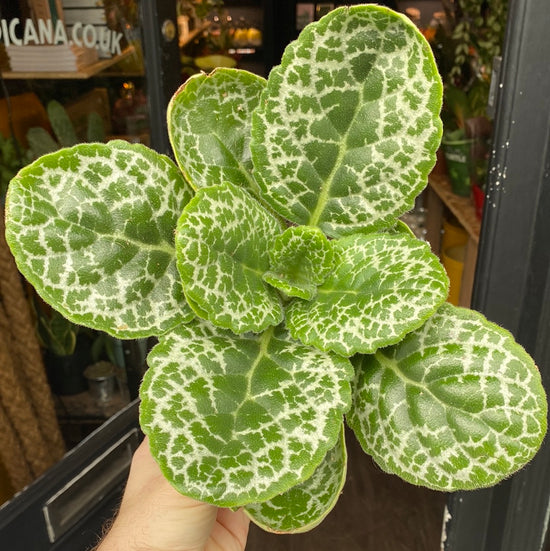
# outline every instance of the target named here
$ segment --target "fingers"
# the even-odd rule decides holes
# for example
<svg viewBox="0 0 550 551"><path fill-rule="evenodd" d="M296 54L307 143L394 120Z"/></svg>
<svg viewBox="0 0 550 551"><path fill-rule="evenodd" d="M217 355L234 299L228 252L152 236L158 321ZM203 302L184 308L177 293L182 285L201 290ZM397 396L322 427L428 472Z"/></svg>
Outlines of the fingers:
<svg viewBox="0 0 550 551"><path fill-rule="evenodd" d="M240 551L244 550L246 544L249 528L250 520L246 515L242 509L235 512L229 509L223 509L218 509L216 525L212 532L212 538L225 544L219 547L225 551Z"/></svg>
<svg viewBox="0 0 550 551"><path fill-rule="evenodd" d="M172 487L163 475L158 465L151 455L147 439L135 451L119 512L105 541L122 540L133 543L128 549L148 549L176 551L186 551L204 548L216 520L217 508L211 505L199 502L181 494Z"/></svg>
<svg viewBox="0 0 550 551"><path fill-rule="evenodd" d="M165 551L244 551L249 525L249 520L242 510L232 511L197 501L181 494L173 488L163 475L158 465L150 453L149 442L145 439L134 454L126 487L119 512L110 531L99 549L105 551L119 549L116 545L120 542L125 542L121 549L152 549Z"/></svg>

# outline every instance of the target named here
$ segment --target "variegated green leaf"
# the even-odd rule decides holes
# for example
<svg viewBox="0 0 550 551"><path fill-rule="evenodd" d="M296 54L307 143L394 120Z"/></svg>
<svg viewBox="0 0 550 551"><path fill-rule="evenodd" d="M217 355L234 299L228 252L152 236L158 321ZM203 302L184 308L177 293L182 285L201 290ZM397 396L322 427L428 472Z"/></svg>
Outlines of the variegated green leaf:
<svg viewBox="0 0 550 551"><path fill-rule="evenodd" d="M400 344L358 358L353 406L348 419L362 446L384 470L396 474L410 482L445 491L477 488L495 484L520 468L533 457L540 445L546 431L547 404L539 373L531 358L507 331L488 321L479 313L445 304L424 326L409 335Z"/></svg>
<svg viewBox="0 0 550 551"><path fill-rule="evenodd" d="M174 241L174 229L181 211L193 194L173 161L141 145L132 145L122 141L114 141L107 144L83 144L45 156L23 169L11 183L6 207L7 225L7 238L20 270L43 298L71 321L107 332L119 338L133 338L157 335L192 317L192 313L185 301L176 265Z"/></svg>
<svg viewBox="0 0 550 551"><path fill-rule="evenodd" d="M370 5L336 9L316 23L308 26L286 50L280 66L272 70L260 105L253 116L251 150L262 197L277 212L297 224L319 226L328 236L339 236L370 228L378 229L395 223L397 217L412 207L414 198L426 184L441 137L441 123L438 117L441 107L442 85L430 47L414 25L404 16L382 7Z"/></svg>
<svg viewBox="0 0 550 551"><path fill-rule="evenodd" d="M334 256L332 244L318 228L303 226L291 226L283 233L276 237L269 251L270 259L270 269L262 276L265 281L282 291L288 296L295 296L309 300L315 296L317 286L323 282L333 268Z"/></svg>
<svg viewBox="0 0 550 551"><path fill-rule="evenodd" d="M263 281L262 276L269 267L269 247L275 236L283 231L279 221L262 207L248 192L232 184L226 184L200 189L184 210L178 223L176 237L178 267L186 296L197 314L217 326L232 329L236 334L250 331L259 332L282 321L283 315L282 303L276 290Z"/></svg>
<svg viewBox="0 0 550 551"><path fill-rule="evenodd" d="M349 360L305 346L291 339L284 330L271 328L260 335L239 336L197 319L163 336L148 357L149 368L142 382L140 424L150 440L151 450L166 477L179 492L199 500L230 507L270 499L310 477L328 451L336 444L344 414L350 406L350 380L354 374Z"/></svg>
<svg viewBox="0 0 550 551"><path fill-rule="evenodd" d="M243 186L257 193L257 185L251 174L252 164L249 144L250 140L251 113L258 103L261 93L265 86L265 79L242 70L220 68L208 75L203 73L192 76L177 92L170 101L167 114L169 135L177 161L189 182L196 188L219 184L226 181Z"/></svg>
<svg viewBox="0 0 550 551"><path fill-rule="evenodd" d="M448 291L448 278L437 257L431 253L428 244L415 239L404 233L374 233L350 235L333 242L337 260L333 272L317 290L317 296L311 301L296 299L287 309L286 322L291 334L305 343L313 345L323 350L332 350L347 357L359 352L370 353L381 347L398 342L404 335L420 326L438 307L446 299Z"/></svg>
<svg viewBox="0 0 550 551"><path fill-rule="evenodd" d="M279 533L298 533L305 532L314 528L329 514L336 504L345 482L347 467L347 457L344 432L342 429L338 442L334 448L328 452L323 461L310 478L287 491L265 502L246 505L244 509L247 515L258 525L268 531Z"/></svg>

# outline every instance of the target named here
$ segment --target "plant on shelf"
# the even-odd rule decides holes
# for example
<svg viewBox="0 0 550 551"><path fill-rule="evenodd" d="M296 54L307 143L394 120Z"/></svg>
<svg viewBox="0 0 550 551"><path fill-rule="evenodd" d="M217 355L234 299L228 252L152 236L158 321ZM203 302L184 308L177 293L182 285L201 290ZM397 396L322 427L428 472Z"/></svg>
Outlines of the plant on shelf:
<svg viewBox="0 0 550 551"><path fill-rule="evenodd" d="M35 311L37 315L37 331L41 345L56 356L69 356L74 353L77 341L77 337L79 330L79 326L69 321L65 317L55 310L42 306L38 305L38 301L36 301Z"/></svg>
<svg viewBox="0 0 550 551"><path fill-rule="evenodd" d="M371 5L337 9L304 30L266 80L245 71L225 68L192 77L171 99L167 119L176 162L141 145L122 142L80 145L47 155L21 171L10 185L7 204L7 238L21 271L47 301L73 321L124 339L158 336L141 388L140 422L164 475L182 494L223 507L243 507L257 525L278 532L301 532L316 526L335 505L346 477L345 421L365 449L383 469L410 482L445 491L486 487L512 475L534 456L546 432L547 399L535 363L511 335L476 312L447 304L448 280L438 258L398 220L424 188L441 138L442 84L429 45L408 18L382 7Z"/></svg>
<svg viewBox="0 0 550 551"><path fill-rule="evenodd" d="M28 158L32 161L45 154L56 151L61 148L71 146L85 141L90 142L105 141L105 133L103 121L98 113L93 111L88 114L87 119L87 127L86 136L79 137L69 116L66 110L61 103L56 100L52 100L47 103L46 109L48 116L55 138L43 127L33 127L29 129L26 136L29 144Z"/></svg>
<svg viewBox="0 0 550 551"><path fill-rule="evenodd" d="M489 0L483 3L476 0L443 0L445 19L438 24L432 43L436 60L446 86L458 88L466 93L468 100L467 108L471 116L485 116L488 100L494 58L501 55L507 16L508 0Z"/></svg>
<svg viewBox="0 0 550 551"><path fill-rule="evenodd" d="M31 294L31 302L36 323L36 332L43 352L42 354L49 384L53 393L59 395L66 395L75 394L86 390L86 382L83 375L83 370L89 362L89 353L86 336L79 325L70 321L60 313L50 307L33 294Z"/></svg>
<svg viewBox="0 0 550 551"><path fill-rule="evenodd" d="M445 85L442 118L444 126L444 147L448 143L450 171L456 170L459 174L450 173L452 182L456 182L456 187L464 189L475 183L483 189L485 183L492 127L491 120L487 113L494 57L501 56L507 15L508 0L489 0L483 3L476 0L443 0L445 19L440 19L431 38L431 43L439 69ZM464 162L457 164L457 157L464 157Z"/></svg>

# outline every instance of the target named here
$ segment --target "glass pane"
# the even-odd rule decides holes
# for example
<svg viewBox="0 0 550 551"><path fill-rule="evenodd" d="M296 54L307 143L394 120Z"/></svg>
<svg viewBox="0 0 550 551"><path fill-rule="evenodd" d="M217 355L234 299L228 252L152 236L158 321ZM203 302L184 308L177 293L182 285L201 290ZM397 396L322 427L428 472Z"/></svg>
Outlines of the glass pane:
<svg viewBox="0 0 550 551"><path fill-rule="evenodd" d="M178 0L177 4L179 41L184 78L202 70L209 71L218 66L236 67L266 76L266 69L263 56L264 44L264 9L261 1L220 1L198 2L190 0Z"/></svg>
<svg viewBox="0 0 550 551"><path fill-rule="evenodd" d="M3 205L10 179L22 168L43 154L84 142L104 142L115 138L150 144L150 128L147 103L147 77L144 66L139 2L135 0L27 0L23 1L0 0L0 64L2 91L0 98L0 200ZM123 343L98 332L78 327L47 307L29 286L24 286L29 324L27 330L38 357L38 369L44 373L42 394L52 397L48 405L52 419L57 419L66 449L70 449L112 415L127 405L136 394L143 367L144 343ZM56 453L37 451L35 455L56 458L64 451L58 447ZM16 366L22 362L15 347L10 347L11 359ZM29 391L21 381L21 389L11 389L14 395L26 397ZM21 451L14 450L12 456L22 464L29 460L17 457ZM26 474L27 478L41 473L32 471Z"/></svg>

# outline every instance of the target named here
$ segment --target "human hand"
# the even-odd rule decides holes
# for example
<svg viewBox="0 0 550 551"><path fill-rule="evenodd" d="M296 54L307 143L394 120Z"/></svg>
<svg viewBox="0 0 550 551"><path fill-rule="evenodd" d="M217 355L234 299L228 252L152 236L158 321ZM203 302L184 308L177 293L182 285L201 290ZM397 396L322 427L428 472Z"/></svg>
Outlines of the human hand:
<svg viewBox="0 0 550 551"><path fill-rule="evenodd" d="M95 551L244 551L248 534L249 520L242 510L235 512L196 501L179 493L167 482L150 452L147 437L135 452L132 462L128 480L119 511L109 531Z"/></svg>

